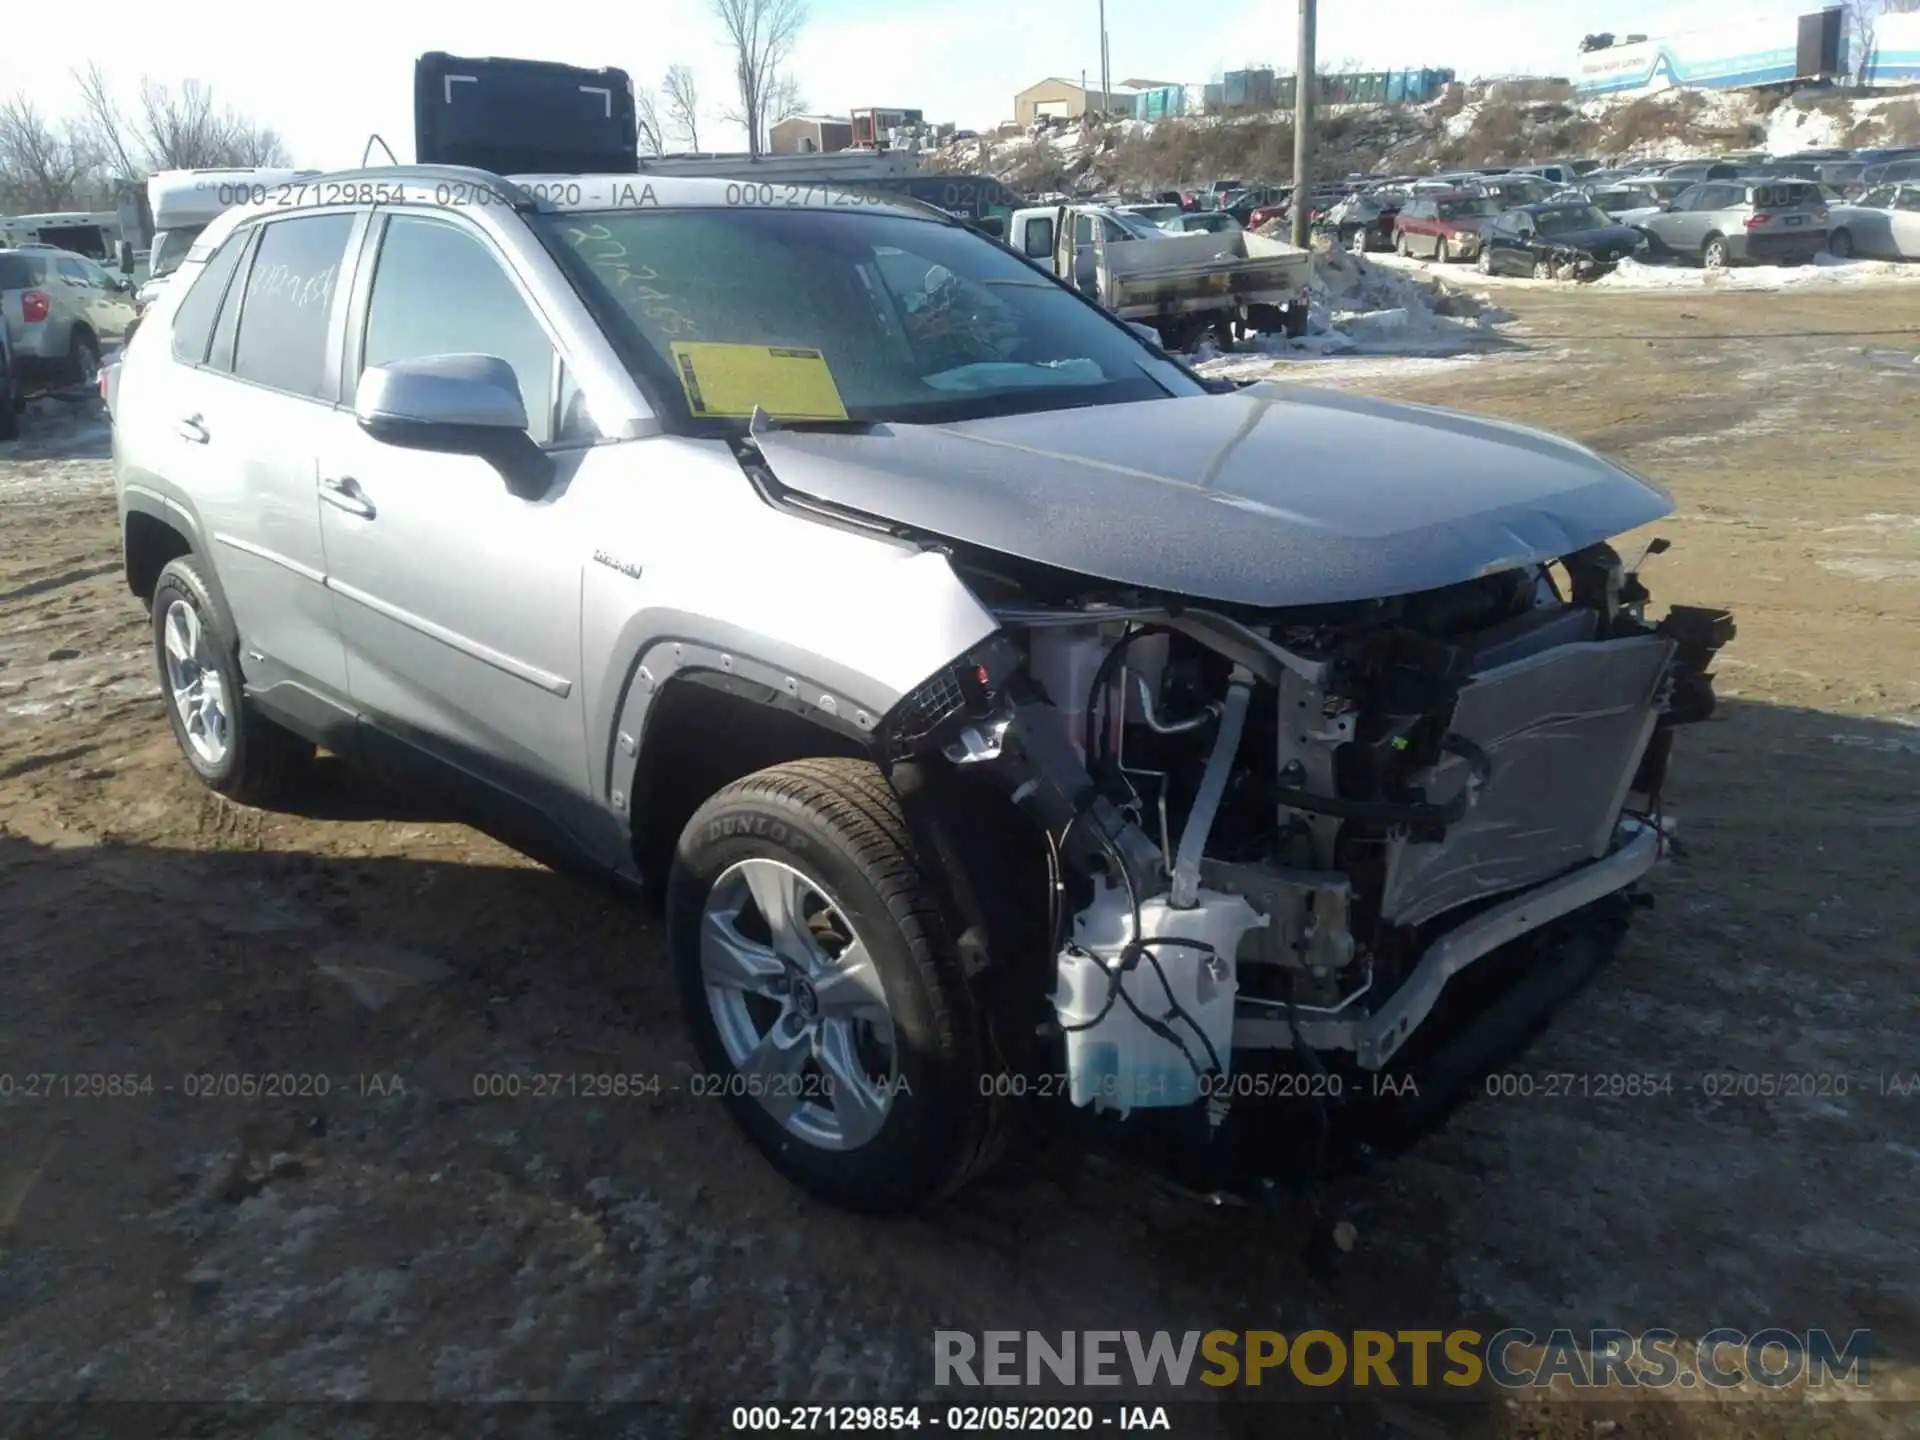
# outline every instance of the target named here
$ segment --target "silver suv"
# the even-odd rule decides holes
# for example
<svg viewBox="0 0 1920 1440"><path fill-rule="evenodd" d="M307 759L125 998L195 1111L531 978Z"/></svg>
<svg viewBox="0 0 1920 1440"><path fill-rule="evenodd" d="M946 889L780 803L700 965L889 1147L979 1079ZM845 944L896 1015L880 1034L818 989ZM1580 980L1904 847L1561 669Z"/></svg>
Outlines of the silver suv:
<svg viewBox="0 0 1920 1440"><path fill-rule="evenodd" d="M50 247L29 246L0 252L0 305L20 382L25 386L64 385L94 386L103 353L118 345L136 319L131 283L84 257Z"/></svg>
<svg viewBox="0 0 1920 1440"><path fill-rule="evenodd" d="M1804 265L1826 249L1832 217L1819 185L1800 179L1762 179L1712 180L1691 186L1657 209L1635 214L1630 222L1648 236L1654 252L1696 258L1708 269L1719 269L1745 262Z"/></svg>
<svg viewBox="0 0 1920 1440"><path fill-rule="evenodd" d="M1226 1139L1301 1113L1259 1095L1349 1096L1381 1068L1468 1063L1562 996L1606 954L1663 839L1657 813L1673 728L1711 709L1708 663L1731 629L1723 613L1678 609L1658 623L1607 538L1669 513L1665 493L1576 445L1512 425L1312 389L1207 384L1068 287L932 208L819 188L623 176L505 179L476 171L407 167L320 178L303 208L245 207L215 220L127 348L112 409L127 583L147 608L170 720L188 766L216 792L262 803L293 782L319 745L445 792L528 850L651 889L665 901L672 962L710 1094L788 1177L843 1205L878 1211L922 1203L983 1169L1019 1122L1082 1107L1189 1157L1293 1165L1292 1151ZM1319 1080L1284 1091L1259 1077L1304 1066ZM1505 993L1500 1024L1461 1027Z"/></svg>

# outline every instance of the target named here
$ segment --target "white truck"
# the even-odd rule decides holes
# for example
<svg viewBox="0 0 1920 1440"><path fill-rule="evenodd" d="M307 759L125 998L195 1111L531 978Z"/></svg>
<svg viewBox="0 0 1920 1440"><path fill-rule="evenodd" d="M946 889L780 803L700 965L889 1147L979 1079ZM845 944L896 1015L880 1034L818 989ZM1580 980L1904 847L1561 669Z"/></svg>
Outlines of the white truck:
<svg viewBox="0 0 1920 1440"><path fill-rule="evenodd" d="M1168 350L1186 350L1210 333L1228 341L1238 332L1280 333L1296 337L1306 332L1312 265L1310 253L1275 238L1247 231L1172 234L1108 207L1084 203L1017 209L1009 219L1007 245L1079 288L1123 320L1152 327Z"/></svg>
<svg viewBox="0 0 1920 1440"><path fill-rule="evenodd" d="M293 198L296 186L321 172L280 168L216 168L161 171L149 177L145 187L151 229L148 275L136 298L143 307L153 299L170 275L184 259L193 242L208 223L229 208L284 193Z"/></svg>

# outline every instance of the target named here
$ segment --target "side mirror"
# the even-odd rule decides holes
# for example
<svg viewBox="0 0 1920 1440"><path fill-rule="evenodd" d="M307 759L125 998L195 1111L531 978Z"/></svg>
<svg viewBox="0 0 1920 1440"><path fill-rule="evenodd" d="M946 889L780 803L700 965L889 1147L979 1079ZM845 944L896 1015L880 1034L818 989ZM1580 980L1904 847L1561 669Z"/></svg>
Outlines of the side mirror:
<svg viewBox="0 0 1920 1440"><path fill-rule="evenodd" d="M496 466L513 494L528 499L544 495L552 474L550 461L528 434L528 419L515 373L505 360L489 355L455 354L420 357L365 369L355 392L355 414L360 427L374 439L396 447L477 456Z"/></svg>

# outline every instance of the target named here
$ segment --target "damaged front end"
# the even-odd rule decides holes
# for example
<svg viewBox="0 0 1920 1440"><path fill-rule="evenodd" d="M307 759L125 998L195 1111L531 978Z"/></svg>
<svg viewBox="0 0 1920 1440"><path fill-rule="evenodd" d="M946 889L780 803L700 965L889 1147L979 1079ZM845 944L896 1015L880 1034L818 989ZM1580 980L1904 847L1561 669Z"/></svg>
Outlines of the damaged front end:
<svg viewBox="0 0 1920 1440"><path fill-rule="evenodd" d="M1243 1097L1280 1093L1234 1079L1278 1064L1357 1080L1397 1065L1470 967L1600 915L1652 867L1667 841L1660 805L1674 728L1712 713L1712 658L1735 632L1727 613L1678 607L1651 623L1639 577L1603 543L1559 559L1396 599L1250 615L1109 590L1039 603L1002 590L995 636L905 697L878 729L884 759L901 770L975 777L1003 793L1043 837L1048 873L1043 946L978 959L1013 1002L1016 1034L1035 1037L1018 1064L1052 1077L1073 1105L1122 1117L1183 1109L1214 1130ZM1459 1021L1468 1029L1498 1001L1474 999Z"/></svg>

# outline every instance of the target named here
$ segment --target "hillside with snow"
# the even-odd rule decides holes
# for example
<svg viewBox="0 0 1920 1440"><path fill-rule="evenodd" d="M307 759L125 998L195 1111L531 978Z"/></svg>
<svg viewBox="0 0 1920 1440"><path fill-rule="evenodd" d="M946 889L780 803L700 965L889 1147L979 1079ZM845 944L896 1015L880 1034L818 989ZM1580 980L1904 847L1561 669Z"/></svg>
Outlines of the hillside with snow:
<svg viewBox="0 0 1920 1440"><path fill-rule="evenodd" d="M1568 87L1547 82L1495 82L1451 89L1429 105L1341 107L1319 116L1316 168L1325 175L1414 172L1489 164L1523 164L1570 156L1592 156L1611 161L1692 156L1746 148L1781 154L1812 148L1920 144L1920 97L1913 92L1866 94L1817 89L1793 95L1676 89L1638 98L1603 97L1577 101ZM961 141L933 153L934 168L960 173L988 173L1024 193L1134 191L1207 183L1218 176L1283 183L1293 171L1291 115L1273 113L1098 123Z"/></svg>

